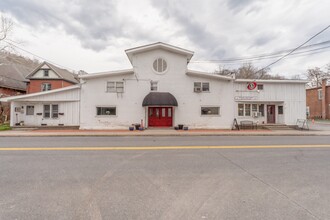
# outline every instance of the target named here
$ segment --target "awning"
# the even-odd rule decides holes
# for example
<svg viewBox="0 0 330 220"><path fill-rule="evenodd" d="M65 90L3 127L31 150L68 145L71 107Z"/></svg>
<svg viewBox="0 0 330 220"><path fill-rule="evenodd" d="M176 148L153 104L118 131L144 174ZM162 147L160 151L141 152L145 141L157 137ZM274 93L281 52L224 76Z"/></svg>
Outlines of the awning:
<svg viewBox="0 0 330 220"><path fill-rule="evenodd" d="M143 106L178 106L177 100L175 98L171 93L165 92L150 92L144 99L142 105Z"/></svg>

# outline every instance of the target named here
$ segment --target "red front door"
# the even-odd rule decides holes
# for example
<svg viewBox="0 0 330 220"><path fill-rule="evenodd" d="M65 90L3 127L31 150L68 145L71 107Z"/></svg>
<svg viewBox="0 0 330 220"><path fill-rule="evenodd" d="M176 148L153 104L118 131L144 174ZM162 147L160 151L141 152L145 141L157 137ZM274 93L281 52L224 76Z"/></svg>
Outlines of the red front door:
<svg viewBox="0 0 330 220"><path fill-rule="evenodd" d="M275 105L267 105L267 123L275 123Z"/></svg>
<svg viewBox="0 0 330 220"><path fill-rule="evenodd" d="M152 127L170 127L172 126L172 122L173 108L171 107L149 107L148 110L148 125Z"/></svg>

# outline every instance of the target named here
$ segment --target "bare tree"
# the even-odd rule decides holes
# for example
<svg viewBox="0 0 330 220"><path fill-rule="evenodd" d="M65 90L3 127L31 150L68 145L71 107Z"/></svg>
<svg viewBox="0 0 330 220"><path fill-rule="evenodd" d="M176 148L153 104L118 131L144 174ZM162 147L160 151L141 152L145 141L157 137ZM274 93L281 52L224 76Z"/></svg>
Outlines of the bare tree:
<svg viewBox="0 0 330 220"><path fill-rule="evenodd" d="M315 68L309 69L307 70L306 75L308 79L309 80L310 80L313 87L318 87L322 86L322 79L329 77L330 77L330 73L322 70L318 67L313 67ZM328 67L329 69L329 64Z"/></svg>
<svg viewBox="0 0 330 220"><path fill-rule="evenodd" d="M5 54L3 53L2 53L9 45L9 44L5 42L13 28L13 24L12 20L3 16L1 16L0 27L0 50L1 56ZM6 121L8 117L9 111L9 105L0 102L0 124ZM0 98L5 95L1 94L0 93Z"/></svg>
<svg viewBox="0 0 330 220"><path fill-rule="evenodd" d="M223 69L219 68L219 70L217 70L216 69L215 74L224 75L235 74L236 78L241 79L284 79L284 77L277 74L278 75L272 75L268 73L269 71L269 69L260 69L256 67L252 64L250 63L243 64L243 65L237 69L233 69L231 70L227 69Z"/></svg>
<svg viewBox="0 0 330 220"><path fill-rule="evenodd" d="M290 77L292 78L290 79L295 80L301 80L302 78L303 77L299 74L296 74Z"/></svg>
<svg viewBox="0 0 330 220"><path fill-rule="evenodd" d="M5 50L8 46L8 45L5 41L7 38L8 40L8 35L9 35L13 28L13 21L11 19L7 18L2 15L1 17L0 26L0 51L1 51Z"/></svg>

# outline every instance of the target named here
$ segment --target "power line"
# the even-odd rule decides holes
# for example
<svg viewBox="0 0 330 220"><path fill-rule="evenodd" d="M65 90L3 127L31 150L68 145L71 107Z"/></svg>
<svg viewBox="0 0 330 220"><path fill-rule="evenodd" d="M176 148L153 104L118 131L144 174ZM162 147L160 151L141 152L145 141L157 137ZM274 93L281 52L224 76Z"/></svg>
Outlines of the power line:
<svg viewBox="0 0 330 220"><path fill-rule="evenodd" d="M213 61L197 61L191 63L214 63L233 64L245 63L249 62L258 61L270 59L274 59L283 55L279 54L279 55L275 55L264 57L253 58L247 59L237 59L233 61L217 61L211 60ZM297 52L293 53L291 57L291 58L304 56L308 56L308 55L320 53L328 51L329 50L324 50L330 48L330 46L324 46L326 47L317 48L305 51Z"/></svg>
<svg viewBox="0 0 330 220"><path fill-rule="evenodd" d="M275 61L269 64L265 67L264 67L254 73L257 73L264 70L277 63L294 52L306 44L317 36L324 32L326 30L330 27L330 25L329 25L314 35L306 41L294 49L292 50L288 53L284 55Z"/></svg>
<svg viewBox="0 0 330 220"><path fill-rule="evenodd" d="M66 67L62 65L56 63L42 57L35 54L20 47L12 43L7 41L6 39L5 42L12 46L21 50L34 56L39 58L40 59L41 59L57 66L70 70L75 72L75 70L71 68Z"/></svg>
<svg viewBox="0 0 330 220"><path fill-rule="evenodd" d="M215 60L201 60L191 61L191 63L226 63L238 61L250 61L266 59L270 59L282 56L284 52L285 53L290 51L294 49L287 49L289 50L284 50L271 53L267 53L263 54L243 57L235 57L223 59ZM320 46L325 44L329 44L330 42L330 40L326 41L309 45L299 48L299 50L305 49L312 48L316 46ZM311 51L322 50L330 47L330 46L324 46L326 47L321 47L313 49L302 51L294 53L295 54L301 54L311 52ZM325 51L321 51L319 52L323 52Z"/></svg>

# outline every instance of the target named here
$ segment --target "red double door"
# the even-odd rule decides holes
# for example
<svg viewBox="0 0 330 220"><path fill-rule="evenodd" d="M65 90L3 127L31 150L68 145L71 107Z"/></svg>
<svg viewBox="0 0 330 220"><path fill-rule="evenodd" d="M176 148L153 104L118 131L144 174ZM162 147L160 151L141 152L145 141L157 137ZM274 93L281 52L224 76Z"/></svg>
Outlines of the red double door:
<svg viewBox="0 0 330 220"><path fill-rule="evenodd" d="M173 112L173 108L171 107L148 107L148 126L153 127L170 127L172 126Z"/></svg>

